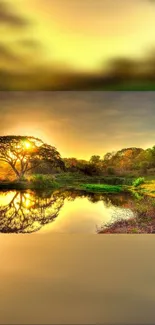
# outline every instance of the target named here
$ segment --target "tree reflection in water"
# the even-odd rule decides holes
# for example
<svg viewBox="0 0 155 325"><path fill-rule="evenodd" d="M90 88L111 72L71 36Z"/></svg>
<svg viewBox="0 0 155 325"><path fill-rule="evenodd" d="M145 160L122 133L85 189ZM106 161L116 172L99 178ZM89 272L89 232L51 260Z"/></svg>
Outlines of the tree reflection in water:
<svg viewBox="0 0 155 325"><path fill-rule="evenodd" d="M74 201L77 197L86 198L92 203L94 204L100 201L102 201L106 207L112 206L117 207L128 208L130 203L134 199L128 196L120 195L107 195L100 193L86 193L85 191L65 190L58 190L53 192L16 191L0 192L0 232L5 233L30 233L35 232L42 228L46 224L50 223L55 220L58 216L61 209L64 204L65 198L69 201Z"/></svg>
<svg viewBox="0 0 155 325"><path fill-rule="evenodd" d="M40 229L44 225L53 221L58 215L60 210L64 203L64 197L62 193L57 192L47 195L44 193L40 194L28 191L29 192L23 192L15 191L8 194L8 192L0 192L0 232L5 233L29 233L34 232Z"/></svg>
<svg viewBox="0 0 155 325"><path fill-rule="evenodd" d="M76 197L87 197L88 200L93 203L98 203L99 201L103 201L104 205L107 207L113 206L116 207L128 208L130 204L133 200L134 199L131 195L127 194L114 194L96 193L89 193L85 191L65 191L65 197L72 201L75 200Z"/></svg>

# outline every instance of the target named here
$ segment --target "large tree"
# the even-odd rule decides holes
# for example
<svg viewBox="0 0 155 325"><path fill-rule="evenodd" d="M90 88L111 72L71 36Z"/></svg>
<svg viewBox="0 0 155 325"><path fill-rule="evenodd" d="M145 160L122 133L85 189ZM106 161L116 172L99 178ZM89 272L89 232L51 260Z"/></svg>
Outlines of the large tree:
<svg viewBox="0 0 155 325"><path fill-rule="evenodd" d="M26 172L38 166L41 162L45 161L49 163L54 167L59 166L57 167L64 168L64 164L61 158L60 154L55 147L46 144L41 140L37 138L29 136L0 136L0 161L2 161L9 164L15 173L17 178L20 179L24 176Z"/></svg>

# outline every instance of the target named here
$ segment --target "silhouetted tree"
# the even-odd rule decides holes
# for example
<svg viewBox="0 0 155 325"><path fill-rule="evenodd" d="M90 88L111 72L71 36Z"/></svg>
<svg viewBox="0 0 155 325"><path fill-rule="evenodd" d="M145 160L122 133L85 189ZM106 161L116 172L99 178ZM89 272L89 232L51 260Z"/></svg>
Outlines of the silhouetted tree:
<svg viewBox="0 0 155 325"><path fill-rule="evenodd" d="M91 155L90 162L90 163L97 164L100 162L100 156L98 155L93 155L92 157Z"/></svg>
<svg viewBox="0 0 155 325"><path fill-rule="evenodd" d="M53 166L58 166L64 169L64 164L61 158L60 154L56 149L56 148L46 144L42 142L42 140L33 137L21 136L0 136L0 160L10 165L15 173L18 179L20 179L24 176L26 172L34 168L39 165L43 160L49 163Z"/></svg>

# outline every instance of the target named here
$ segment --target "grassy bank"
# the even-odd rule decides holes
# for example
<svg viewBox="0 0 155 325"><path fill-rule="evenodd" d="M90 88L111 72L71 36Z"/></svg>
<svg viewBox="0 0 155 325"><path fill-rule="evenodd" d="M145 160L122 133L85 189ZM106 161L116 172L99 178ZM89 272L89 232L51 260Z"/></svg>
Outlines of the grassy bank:
<svg viewBox="0 0 155 325"><path fill-rule="evenodd" d="M119 193L124 191L124 187L123 186L115 185L98 184L82 184L80 187L80 189L90 192L100 192L105 193L103 192L108 193Z"/></svg>
<svg viewBox="0 0 155 325"><path fill-rule="evenodd" d="M79 190L83 190L88 192L92 192L113 193L119 193L125 191L124 187L122 186L117 185L97 184L74 184L74 183L66 185L60 182L55 182L51 181L46 182L34 181L16 181L12 182L6 182L0 183L0 189L4 189L8 190L12 189L16 190L33 189L40 189L47 190L45 189L65 188Z"/></svg>
<svg viewBox="0 0 155 325"><path fill-rule="evenodd" d="M148 182L144 184L139 187L139 193L144 194L142 195L148 196L154 198L155 198L155 181L150 181L152 182Z"/></svg>
<svg viewBox="0 0 155 325"><path fill-rule="evenodd" d="M53 189L61 187L61 184L55 181L55 180L53 177L44 175L34 175L26 179L9 182L10 181L4 181L0 183L0 189L5 189L9 190L12 189L16 190L33 189L48 189L53 188Z"/></svg>
<svg viewBox="0 0 155 325"><path fill-rule="evenodd" d="M119 192L122 185L131 185L133 181L133 177L129 177L105 176L90 176L84 175L80 173L61 173L53 176L51 175L44 175L36 174L26 177L25 179L12 181L6 181L0 182L0 189L36 189L57 188L61 187L78 189L82 187L80 186L86 187L86 190L93 191L105 192L105 191L109 192L109 190L113 192ZM112 189L113 186L113 191Z"/></svg>
<svg viewBox="0 0 155 325"><path fill-rule="evenodd" d="M87 184L99 184L118 185L132 185L133 181L135 178L132 176L125 177L115 176L102 176L104 175L96 176L91 176L85 175L81 173L75 172L64 172L66 173L61 173L56 175L56 181L64 185L71 185L76 184L74 185Z"/></svg>
<svg viewBox="0 0 155 325"><path fill-rule="evenodd" d="M145 198L143 197L139 200L135 201L130 204L128 208L132 210L135 216L135 217L132 218L127 220L120 220L118 215L118 220L110 224L110 223L101 228L98 232L100 234L115 234L113 233L119 234L130 233L132 234L137 233L141 234L150 233L155 233L155 201L153 198L149 197Z"/></svg>
<svg viewBox="0 0 155 325"><path fill-rule="evenodd" d="M133 186L128 187L128 191L129 191L134 194L136 194L136 193L140 195L141 196L150 197L155 198L155 180L145 180L143 184L141 184L138 186L137 187Z"/></svg>
<svg viewBox="0 0 155 325"><path fill-rule="evenodd" d="M94 192L105 193L112 193L129 192L135 194L133 195L138 195L138 193L143 196L144 195L148 196L155 197L155 179L148 179L144 180L143 178L133 179L133 177L101 176L103 177L96 176L92 176L94 177L82 175L78 173L61 173L63 174L58 174L54 176L50 175L41 175L37 174L29 176L26 178L19 181L4 181L0 183L0 189L17 189L21 190L26 189L44 189L67 188L80 190L83 190L94 193Z"/></svg>

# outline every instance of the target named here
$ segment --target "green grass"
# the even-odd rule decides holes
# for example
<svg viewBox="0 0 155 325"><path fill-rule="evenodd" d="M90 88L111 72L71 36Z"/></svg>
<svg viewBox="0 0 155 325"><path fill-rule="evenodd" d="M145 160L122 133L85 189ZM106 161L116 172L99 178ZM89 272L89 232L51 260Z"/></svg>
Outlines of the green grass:
<svg viewBox="0 0 155 325"><path fill-rule="evenodd" d="M137 179L133 181L133 186L136 187L142 184L144 184L145 180L144 177L141 177L137 178Z"/></svg>
<svg viewBox="0 0 155 325"><path fill-rule="evenodd" d="M66 173L61 173L56 175L56 181L64 185L80 185L81 183L84 184L99 184L118 185L132 185L133 181L136 178L134 177L129 175L128 177L112 176L107 176L103 175L97 176L92 176L84 175L83 173L73 172L64 172Z"/></svg>
<svg viewBox="0 0 155 325"><path fill-rule="evenodd" d="M101 192L110 193L119 193L123 191L123 187L119 185L115 185L99 184L84 184L80 185L80 188L87 191Z"/></svg>
<svg viewBox="0 0 155 325"><path fill-rule="evenodd" d="M146 177L143 185L141 179L142 178L136 179L131 175L127 177L119 176L103 176L105 175L97 176L88 176L81 173L74 173L70 172L68 173L64 173L56 174L54 176L50 174L46 175L40 174L34 174L26 177L26 179L21 181L15 180L17 181L6 181L0 182L0 189L32 189L65 188L80 189L93 192L117 193L122 192L129 192L133 193L138 192L141 194L147 193L152 195L150 196L155 196L155 182L153 181L153 177ZM140 186L133 186L134 180Z"/></svg>

